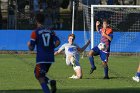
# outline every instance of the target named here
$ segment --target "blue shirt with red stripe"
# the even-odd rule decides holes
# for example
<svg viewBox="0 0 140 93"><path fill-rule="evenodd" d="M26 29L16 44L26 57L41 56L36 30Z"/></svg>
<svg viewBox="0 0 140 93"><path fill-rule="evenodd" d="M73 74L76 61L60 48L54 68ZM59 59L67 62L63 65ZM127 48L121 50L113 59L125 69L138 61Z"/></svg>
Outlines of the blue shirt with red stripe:
<svg viewBox="0 0 140 93"><path fill-rule="evenodd" d="M54 62L54 56L55 42L58 41L59 41L59 39L55 34L54 32L50 30L43 27L40 27L38 28L34 31L32 32L31 37L30 44L31 44L30 46L32 47L32 51L35 47L36 46L37 55L36 58L36 62L37 64L42 63L50 63Z"/></svg>

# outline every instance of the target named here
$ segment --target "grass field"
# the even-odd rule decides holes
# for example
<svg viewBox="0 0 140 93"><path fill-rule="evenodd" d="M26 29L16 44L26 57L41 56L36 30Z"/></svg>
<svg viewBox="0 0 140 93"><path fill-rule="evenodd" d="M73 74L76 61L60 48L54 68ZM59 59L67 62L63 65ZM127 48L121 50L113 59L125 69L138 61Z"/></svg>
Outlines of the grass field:
<svg viewBox="0 0 140 93"><path fill-rule="evenodd" d="M50 78L58 80L57 81L57 86L58 90L57 93L140 93L140 83L135 83L137 82L132 81L132 76L134 76L138 65L140 60L140 58L135 56L110 56L109 62L109 66L110 70L109 71L110 78L111 79L107 80L102 79L104 74L103 75L103 70L99 57L95 57L95 63L97 67L97 70L91 75L89 75L90 65L88 61L88 58L86 56L85 58L80 60L81 65L83 70L83 79L78 80L74 80L67 78L73 74L73 72L72 67L70 67L66 66L64 57L61 55L58 56L56 56L56 61L52 66L48 74ZM35 78L33 73L34 69L35 61L35 55L29 55L4 54L0 54L0 93L43 93L41 89L39 84Z"/></svg>

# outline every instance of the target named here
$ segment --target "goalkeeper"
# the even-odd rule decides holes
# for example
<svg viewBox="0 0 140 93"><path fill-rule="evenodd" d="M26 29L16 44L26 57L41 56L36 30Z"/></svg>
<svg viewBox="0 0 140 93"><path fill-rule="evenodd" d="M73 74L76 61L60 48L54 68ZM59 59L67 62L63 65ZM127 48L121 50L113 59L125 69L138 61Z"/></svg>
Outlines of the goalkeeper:
<svg viewBox="0 0 140 93"><path fill-rule="evenodd" d="M105 73L104 79L109 79L108 72L108 66L107 62L108 64L108 59L110 51L110 46L113 36L112 28L110 27L109 26L108 22L105 18L105 20L103 20L102 28L99 27L100 23L98 20L96 23L96 31L98 31L101 35L101 37L100 42L105 44L105 45L104 49L102 49L100 48L100 44L97 46L96 46L90 50L89 55L89 59L91 66L90 74L92 74L95 69L96 71L96 67L94 63L94 59L93 55L94 56L100 55L100 58L102 62L102 64L104 68L104 75Z"/></svg>
<svg viewBox="0 0 140 93"><path fill-rule="evenodd" d="M66 58L66 64L69 66L73 66L74 72L75 70L76 75L72 75L71 77L68 78L77 79L81 79L82 77L82 70L79 63L79 52L81 52L85 50L90 43L90 40L81 48L77 45L74 43L75 37L75 35L74 34L70 34L68 37L68 43L63 44L59 49L59 50L55 52L55 56L56 55L63 51L64 50L65 50Z"/></svg>

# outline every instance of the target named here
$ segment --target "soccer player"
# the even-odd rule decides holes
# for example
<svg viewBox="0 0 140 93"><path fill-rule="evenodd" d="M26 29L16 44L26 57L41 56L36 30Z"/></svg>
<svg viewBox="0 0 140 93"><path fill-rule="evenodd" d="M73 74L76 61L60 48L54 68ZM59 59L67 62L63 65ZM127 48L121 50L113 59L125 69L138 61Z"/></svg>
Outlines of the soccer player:
<svg viewBox="0 0 140 93"><path fill-rule="evenodd" d="M58 51L55 52L55 55L59 54L61 52L64 50L65 50L66 58L66 64L69 66L73 66L74 72L75 70L76 75L71 75L73 76L68 78L77 79L81 79L82 77L82 70L79 63L79 52L83 52L87 47L90 43L90 39L81 49L77 44L74 43L75 37L75 35L74 34L70 34L68 37L68 43L63 44L58 50Z"/></svg>
<svg viewBox="0 0 140 93"><path fill-rule="evenodd" d="M132 78L134 81L139 82L140 80L140 65L139 63L139 67L138 67L136 75L133 77Z"/></svg>
<svg viewBox="0 0 140 93"><path fill-rule="evenodd" d="M104 68L104 75L105 73L104 79L109 79L108 72L108 59L110 51L110 46L113 36L112 28L110 27L109 26L108 21L107 20L103 20L103 22L102 26L103 24L102 28L99 28L100 23L98 20L96 23L96 30L101 34L101 38L100 42L105 44L106 48L102 50L98 48L100 47L96 46L90 50L89 55L89 59L91 66L90 74L92 74L95 69L96 71L96 67L94 63L94 57L93 56L101 55L100 56L100 58L102 62L102 64Z"/></svg>
<svg viewBox="0 0 140 93"><path fill-rule="evenodd" d="M36 19L37 29L31 33L31 39L28 43L28 46L31 51L33 51L36 45L37 54L36 59L36 64L34 72L36 78L39 82L41 86L43 91L45 92L43 93L50 93L49 86L48 88L47 84L50 84L52 93L55 93L56 91L56 81L54 80L49 80L49 78L47 78L46 74L48 71L50 67L54 61L54 48L56 48L60 43L59 39L54 33L54 32L48 29L47 29L43 26L44 20L44 15L40 13L36 15Z"/></svg>

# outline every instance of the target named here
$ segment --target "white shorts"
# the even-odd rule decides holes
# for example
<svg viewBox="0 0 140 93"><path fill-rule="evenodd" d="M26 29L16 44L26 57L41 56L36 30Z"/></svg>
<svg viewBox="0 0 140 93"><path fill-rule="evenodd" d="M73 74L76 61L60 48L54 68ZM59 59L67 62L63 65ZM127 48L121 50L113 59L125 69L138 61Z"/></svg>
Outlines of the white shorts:
<svg viewBox="0 0 140 93"><path fill-rule="evenodd" d="M72 56L70 55L71 56L66 55L66 65L70 66L71 65L73 64L71 62L70 59ZM79 55L75 55L75 56L72 57L74 57L76 61L75 62L76 66L80 66L79 61Z"/></svg>

